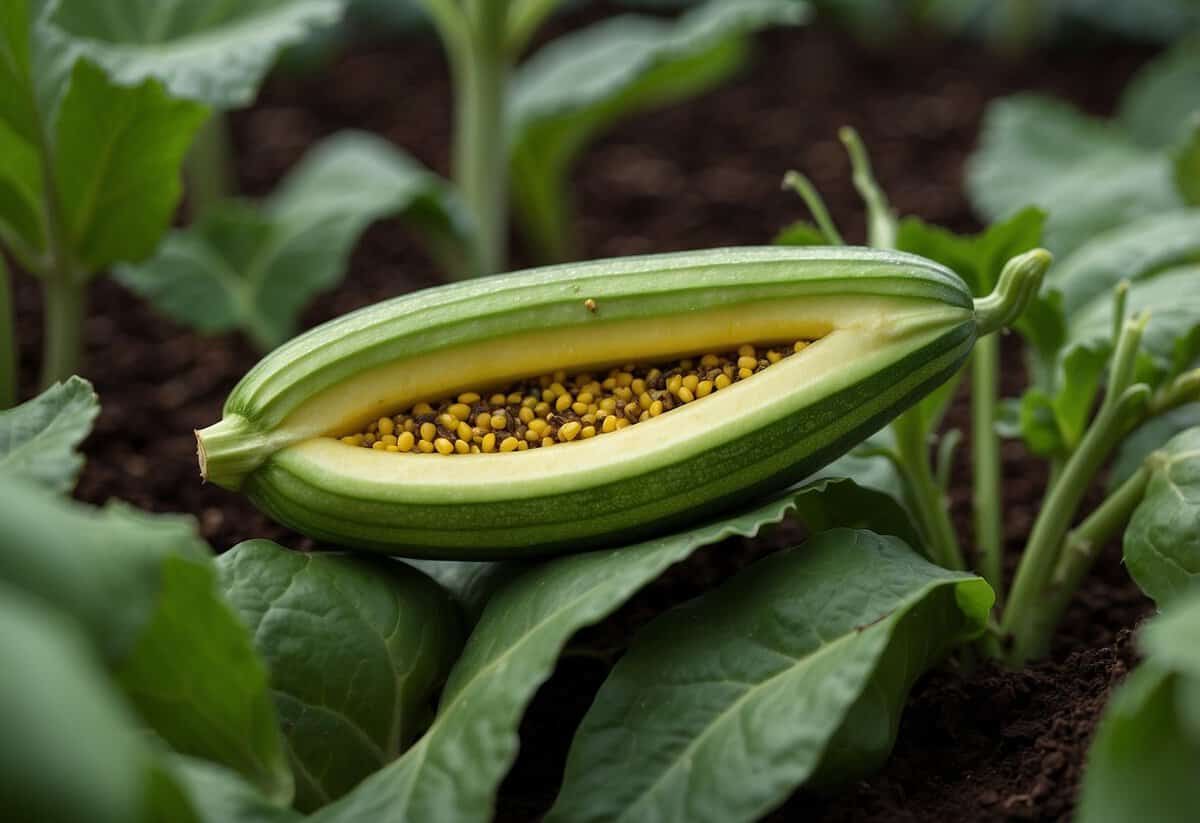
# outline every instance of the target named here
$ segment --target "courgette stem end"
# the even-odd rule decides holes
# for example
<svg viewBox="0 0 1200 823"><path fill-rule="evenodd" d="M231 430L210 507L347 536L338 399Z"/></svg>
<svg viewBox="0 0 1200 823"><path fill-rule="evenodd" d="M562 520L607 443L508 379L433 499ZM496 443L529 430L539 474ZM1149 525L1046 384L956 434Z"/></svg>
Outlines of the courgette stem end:
<svg viewBox="0 0 1200 823"><path fill-rule="evenodd" d="M1039 291L1043 277L1053 259L1051 253L1044 249L1038 248L1012 258L1005 264L995 288L988 296L974 300L977 331L978 336L984 336L1007 326L1016 321Z"/></svg>
<svg viewBox="0 0 1200 823"><path fill-rule="evenodd" d="M234 491L239 490L245 478L262 464L280 445L256 430L247 418L237 415L229 415L213 425L195 431L199 469L203 480Z"/></svg>

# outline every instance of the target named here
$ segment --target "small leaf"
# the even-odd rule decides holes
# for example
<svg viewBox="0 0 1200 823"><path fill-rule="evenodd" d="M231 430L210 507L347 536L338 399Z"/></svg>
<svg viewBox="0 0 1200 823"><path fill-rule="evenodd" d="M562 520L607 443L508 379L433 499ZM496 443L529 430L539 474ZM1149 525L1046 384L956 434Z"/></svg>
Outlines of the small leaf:
<svg viewBox="0 0 1200 823"><path fill-rule="evenodd" d="M1192 427L1200 427L1200 403L1190 403L1151 418L1124 438L1118 447L1109 475L1107 487L1110 492L1116 489L1135 472L1152 452L1162 447L1177 434Z"/></svg>
<svg viewBox="0 0 1200 823"><path fill-rule="evenodd" d="M73 255L91 274L117 261L137 261L152 253L169 223L181 195L180 168L191 139L208 114L202 105L170 99L155 80L128 89L112 84L100 69L83 60L76 64L55 125L54 165L56 182Z"/></svg>
<svg viewBox="0 0 1200 823"><path fill-rule="evenodd" d="M1155 466L1143 499L1134 513L1124 536L1124 558L1131 575L1146 594L1163 606L1195 587L1200 575L1200 428L1191 428L1177 435L1162 447L1163 461Z"/></svg>
<svg viewBox="0 0 1200 823"><path fill-rule="evenodd" d="M179 751L222 762L238 770L275 800L289 800L292 787L263 667L243 626L216 590L216 576L208 547L196 536L194 524L187 518L147 515L116 504L99 510L62 500L40 489L0 474L0 581L15 585L74 618L99 651L140 716L164 740Z"/></svg>
<svg viewBox="0 0 1200 823"><path fill-rule="evenodd" d="M99 409L97 398L90 383L80 377L72 377L64 384L55 384L34 399L0 414L0 472L32 481L58 493L69 493L73 487L85 460L76 450L90 431Z"/></svg>
<svg viewBox="0 0 1200 823"><path fill-rule="evenodd" d="M369 778L346 797L314 814L311 823L357 823L364 820L394 821L407 820L483 822L491 819L496 789L517 754L519 720L538 687L550 676L561 649L576 631L611 614L645 584L698 549L733 536L753 536L763 527L780 521L795 507L791 497L783 497L738 515L663 538L621 548L569 556L536 565L499 589L490 599L444 689L434 726L396 762Z"/></svg>
<svg viewBox="0 0 1200 823"><path fill-rule="evenodd" d="M815 225L806 221L797 221L781 230L772 241L773 245L796 246L816 246L828 244L829 240Z"/></svg>
<svg viewBox="0 0 1200 823"><path fill-rule="evenodd" d="M1006 98L991 105L986 113L980 147L968 162L967 187L974 206L988 219L997 219L1028 205L1036 205L1050 214L1045 231L1045 245L1058 256L1069 253L1096 234L1148 214L1174 209L1182 204L1173 182L1170 158L1165 152L1141 148L1114 126L1084 116L1063 102L1028 94Z"/></svg>
<svg viewBox="0 0 1200 823"><path fill-rule="evenodd" d="M207 334L242 329L264 349L272 348L294 334L298 316L315 295L336 285L343 277L351 249L359 236L373 221L401 214L429 239L436 255L455 268L466 267L469 228L458 201L446 183L382 139L364 133L344 132L325 141L307 155L268 200L257 207L241 202L226 202L209 209L195 226L171 233L154 258L139 266L120 267L118 280L153 302L162 312Z"/></svg>
<svg viewBox="0 0 1200 823"><path fill-rule="evenodd" d="M797 509L796 514L810 532L820 532L839 527L870 530L880 534L894 536L911 546L920 546L921 539L911 517L899 500L887 493L860 485L850 478L828 477L807 483L798 489L795 496Z"/></svg>
<svg viewBox="0 0 1200 823"><path fill-rule="evenodd" d="M208 761L176 755L170 762L172 774L183 786L199 818L200 823L300 823L303 819L302 815L291 809L272 803L250 784L234 772Z"/></svg>
<svg viewBox="0 0 1200 823"><path fill-rule="evenodd" d="M554 40L528 60L514 75L509 129L514 197L524 226L537 253L552 260L571 257L570 214L567 178L576 157L597 134L624 117L695 96L723 81L744 62L748 45L747 35L768 25L801 23L808 17L809 7L798 0L741 0L737 4L712 0L672 21L630 14L611 18Z"/></svg>
<svg viewBox="0 0 1200 823"><path fill-rule="evenodd" d="M761 560L720 588L662 616L640 631L597 695L572 744L561 793L546 821L755 821L813 778L824 785L849 781L879 767L891 750L908 690L917 677L958 644L980 634L994 598L981 578L943 570L921 559L898 539L842 528L816 536L805 545Z"/></svg>
<svg viewBox="0 0 1200 823"><path fill-rule="evenodd" d="M170 777L159 770L145 734L115 688L110 683L77 626L24 593L0 582L0 657L7 664L0 667L0 725L5 730L6 744L0 747L0 817L6 820L45 823L150 823L188 823L196 819Z"/></svg>
<svg viewBox="0 0 1200 823"><path fill-rule="evenodd" d="M388 559L290 551L264 539L243 542L217 559L225 592L253 633L256 645L270 671L271 686L288 745L296 781L295 808L308 812L344 795L364 778L390 763L425 729L431 703L462 646L463 633L457 609L442 587L410 566Z"/></svg>
<svg viewBox="0 0 1200 823"><path fill-rule="evenodd" d="M119 85L135 85L151 78L163 82L172 95L227 109L252 103L259 84L282 48L302 41L314 31L339 21L346 0L240 0L236 4L218 0L103 0L59 0L49 22L84 46L85 53L105 68Z"/></svg>
<svg viewBox="0 0 1200 823"><path fill-rule="evenodd" d="M1163 823L1189 823L1194 820L1200 797L1196 776L1200 773L1200 658L1195 640L1200 632L1200 593L1194 592L1148 623L1139 637L1148 660L1126 678L1107 705L1087 757L1076 820L1080 823L1124 823L1131 820L1151 820Z"/></svg>
<svg viewBox="0 0 1200 823"><path fill-rule="evenodd" d="M1192 116L1200 111L1200 101L1196 91L1200 86L1200 38L1194 37L1180 42L1142 68L1123 90L1116 121L1139 143L1148 147L1166 148L1179 143L1187 137Z"/></svg>

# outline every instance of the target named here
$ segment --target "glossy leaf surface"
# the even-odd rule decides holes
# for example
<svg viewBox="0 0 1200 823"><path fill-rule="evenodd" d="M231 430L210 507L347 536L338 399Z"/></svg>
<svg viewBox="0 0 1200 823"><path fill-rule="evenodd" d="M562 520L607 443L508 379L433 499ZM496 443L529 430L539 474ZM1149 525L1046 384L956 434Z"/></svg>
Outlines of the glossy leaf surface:
<svg viewBox="0 0 1200 823"><path fill-rule="evenodd" d="M90 382L78 377L71 377L66 383L56 384L26 403L0 413L0 473L34 482L55 492L66 493L73 488L83 464L83 457L76 449L88 434L99 409L96 395Z"/></svg>

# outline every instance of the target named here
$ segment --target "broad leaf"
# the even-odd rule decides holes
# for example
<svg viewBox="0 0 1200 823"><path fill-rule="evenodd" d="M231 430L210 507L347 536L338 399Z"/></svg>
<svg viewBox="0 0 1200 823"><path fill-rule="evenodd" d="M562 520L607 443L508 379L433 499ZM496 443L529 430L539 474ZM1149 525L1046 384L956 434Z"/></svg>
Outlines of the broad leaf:
<svg viewBox="0 0 1200 823"><path fill-rule="evenodd" d="M0 582L0 673L0 723L7 739L0 749L0 819L44 823L150 823L187 823L196 819L174 781L156 765L153 751L131 712L108 679L76 625L24 594Z"/></svg>
<svg viewBox="0 0 1200 823"><path fill-rule="evenodd" d="M803 522L810 532L820 532L839 527L870 530L880 534L895 536L911 546L920 546L921 539L910 515L896 495L861 485L850 477L827 476L817 480L809 480L796 493L796 517Z"/></svg>
<svg viewBox="0 0 1200 823"><path fill-rule="evenodd" d="M1088 754L1076 823L1123 823L1130 820L1151 820L1163 823L1191 823L1200 804L1200 786L1195 778L1200 772L1200 657L1195 640L1200 633L1200 597L1195 593L1146 625L1140 639L1148 660L1129 676L1109 702Z"/></svg>
<svg viewBox="0 0 1200 823"><path fill-rule="evenodd" d="M337 23L347 0L241 0L235 3L218 0L60 0L49 22L83 45L84 50L121 85L135 85L151 77L162 81L174 96L228 108L251 104L261 81L281 48L301 41L315 30Z"/></svg>
<svg viewBox="0 0 1200 823"><path fill-rule="evenodd" d="M467 626L472 627L477 623L487 602L498 589L529 568L532 561L456 561L404 558L399 561L414 567L431 577L447 590L458 603Z"/></svg>
<svg viewBox="0 0 1200 823"><path fill-rule="evenodd" d="M995 220L1027 205L1036 205L1050 214L1045 231L1045 245L1058 256L1068 253L1096 234L1142 216L1179 207L1182 203L1173 183L1171 159L1166 152L1143 148L1113 125L1085 117L1065 103L1033 95L1017 95L990 105L985 119L980 147L969 160L967 188L975 207L988 219Z"/></svg>
<svg viewBox="0 0 1200 823"><path fill-rule="evenodd" d="M196 536L193 522L185 518L146 515L118 505L98 510L66 501L14 479L0 475L0 580L33 594L72 617L82 627L145 722L176 750L227 764L252 780L273 799L290 799L292 783L267 687L267 673L255 654L249 636L218 591L208 547Z"/></svg>
<svg viewBox="0 0 1200 823"><path fill-rule="evenodd" d="M55 492L66 493L73 488L84 461L77 448L88 434L99 409L97 398L89 381L73 376L64 384L55 384L37 397L19 406L0 413L0 472L35 482Z"/></svg>
<svg viewBox="0 0 1200 823"><path fill-rule="evenodd" d="M1110 492L1118 487L1136 471L1151 453L1163 446L1177 434L1192 427L1200 427L1200 403L1190 403L1153 417L1124 438L1118 447L1110 472L1107 486Z"/></svg>
<svg viewBox="0 0 1200 823"><path fill-rule="evenodd" d="M364 781L355 791L313 816L313 823L356 823L360 821L452 820L461 823L491 819L496 789L517 754L519 720L538 687L550 676L562 647L577 630L607 617L645 584L698 549L733 536L753 536L766 526L780 521L795 507L790 497L783 497L737 516L666 537L626 547L560 558L535 566L500 588L489 600L443 692L436 720L430 729L400 760Z"/></svg>
<svg viewBox="0 0 1200 823"><path fill-rule="evenodd" d="M373 221L400 214L420 229L445 259L465 248L468 228L457 201L446 183L382 139L363 133L345 132L326 141L310 152L283 182L278 190L259 206L232 200L209 209L194 226L170 233L155 257L140 266L121 267L117 279L147 298L168 315L207 334L242 329L265 350L280 344L294 333L298 316L315 295L336 285L344 274L350 252L359 236Z"/></svg>
<svg viewBox="0 0 1200 823"><path fill-rule="evenodd" d="M1200 38L1193 37L1178 44L1165 54L1152 61L1139 71L1125 88L1120 101L1117 121L1135 140L1145 146L1165 148L1177 144L1187 136L1193 114L1200 112L1200 97L1196 94L1200 85Z"/></svg>
<svg viewBox="0 0 1200 823"><path fill-rule="evenodd" d="M1161 606L1178 598L1190 589L1194 589L1200 577L1200 428L1191 428L1175 436L1161 448L1163 460L1155 465L1143 500L1135 511L1124 536L1124 559L1130 573L1141 588Z"/></svg>
<svg viewBox="0 0 1200 823"><path fill-rule="evenodd" d="M514 197L525 229L537 254L550 259L567 259L573 254L567 177L577 156L598 133L622 118L697 95L724 80L745 61L749 33L773 24L798 24L808 18L809 7L799 0L745 0L735 3L711 0L673 21L634 15L617 16L556 39L529 59L514 75L509 132Z"/></svg>
<svg viewBox="0 0 1200 823"><path fill-rule="evenodd" d="M807 544L761 560L720 588L658 618L639 633L598 694L572 744L561 794L546 821L753 821L780 803L797 787L814 779L823 784L845 782L877 768L891 751L908 691L917 677L959 643L980 634L994 598L990 589L979 577L946 571L925 561L898 540L869 532L838 529L818 535Z"/></svg>
<svg viewBox="0 0 1200 823"><path fill-rule="evenodd" d="M236 773L210 762L176 755L170 762L172 774L183 787L201 823L300 823L304 817L297 812L271 802Z"/></svg>
<svg viewBox="0 0 1200 823"><path fill-rule="evenodd" d="M456 605L439 585L410 566L388 559L290 551L265 539L243 542L218 559L224 591L254 635L255 643L270 671L271 686L286 739L296 781L295 807L308 812L342 796L367 776L396 759L429 722L429 707L462 646L463 633Z"/></svg>

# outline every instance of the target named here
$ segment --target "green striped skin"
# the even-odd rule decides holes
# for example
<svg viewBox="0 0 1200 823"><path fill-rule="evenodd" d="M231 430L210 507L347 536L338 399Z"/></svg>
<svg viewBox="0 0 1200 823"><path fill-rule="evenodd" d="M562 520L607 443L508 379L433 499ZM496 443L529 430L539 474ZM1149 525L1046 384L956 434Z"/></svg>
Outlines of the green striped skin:
<svg viewBox="0 0 1200 823"><path fill-rule="evenodd" d="M324 325L269 355L237 386L226 405L226 417L250 426L246 440L270 441L237 482L256 505L280 522L324 542L393 554L446 559L488 559L552 554L616 545L668 532L797 482L848 450L958 370L974 342L976 330L971 297L955 274L919 257L865 249L819 248L764 248L665 255L553 267L435 289L375 306ZM339 384L365 369L436 350L541 328L664 316L711 308L812 295L895 297L908 314L925 319L857 361L852 358L816 388L799 386L784 399L763 396L763 409L713 428L684 429L685 447L666 454L619 453L623 432L547 450L564 463L574 450L612 437L609 456L544 481L493 483L450 490L413 476L402 482L339 473L310 443L287 448L286 419L313 392ZM469 462L483 473L495 458L521 459L530 453L435 457L421 471L436 473L439 465ZM782 363L731 389L755 406L754 384ZM585 296L602 306L599 316L578 310ZM415 456L376 454L383 461L404 461ZM237 451L222 441L220 451Z"/></svg>

